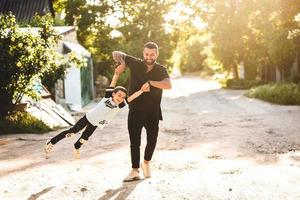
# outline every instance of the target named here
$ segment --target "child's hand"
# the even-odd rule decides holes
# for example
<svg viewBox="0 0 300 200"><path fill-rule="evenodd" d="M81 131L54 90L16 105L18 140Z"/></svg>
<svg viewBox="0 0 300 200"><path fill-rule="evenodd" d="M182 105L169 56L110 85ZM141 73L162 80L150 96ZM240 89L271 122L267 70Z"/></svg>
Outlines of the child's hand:
<svg viewBox="0 0 300 200"><path fill-rule="evenodd" d="M115 68L115 74L119 75L125 71L125 65L121 64Z"/></svg>
<svg viewBox="0 0 300 200"><path fill-rule="evenodd" d="M150 90L150 86L148 82L147 82L144 84L143 85L141 88L142 91L145 92L149 92Z"/></svg>
<svg viewBox="0 0 300 200"><path fill-rule="evenodd" d="M114 75L119 76L120 75L118 71L115 70L114 73Z"/></svg>

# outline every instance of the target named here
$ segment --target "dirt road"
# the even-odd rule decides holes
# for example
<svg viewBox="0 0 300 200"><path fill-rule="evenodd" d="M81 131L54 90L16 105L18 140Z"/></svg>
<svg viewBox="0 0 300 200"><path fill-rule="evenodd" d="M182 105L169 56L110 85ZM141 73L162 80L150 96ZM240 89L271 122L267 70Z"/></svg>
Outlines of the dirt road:
<svg viewBox="0 0 300 200"><path fill-rule="evenodd" d="M158 142L153 161L153 177L130 183L121 183L130 168L129 145L126 124L127 109L123 110L117 117L115 122L107 126L103 131L97 130L87 145L83 147L81 160L73 159L73 144L77 138L67 139L56 145L54 151L49 159L45 159L42 150L45 140L58 133L56 132L40 135L27 134L19 135L0 136L0 199L27 200L43 199L90 200L126 199L137 200L158 200L162 199L179 200L187 199L196 200L300 200L300 106L279 106L248 98L243 96L244 91L220 89L216 83L193 77L184 77L173 80L173 90L164 92L163 107L164 120L161 124ZM143 133L142 150L145 145L145 133Z"/></svg>

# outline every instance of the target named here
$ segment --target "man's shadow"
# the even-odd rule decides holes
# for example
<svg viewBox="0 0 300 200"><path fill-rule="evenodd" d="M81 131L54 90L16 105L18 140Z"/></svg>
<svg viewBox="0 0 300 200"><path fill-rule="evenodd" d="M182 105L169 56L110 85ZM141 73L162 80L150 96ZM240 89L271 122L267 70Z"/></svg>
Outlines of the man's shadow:
<svg viewBox="0 0 300 200"><path fill-rule="evenodd" d="M143 182L146 179L142 179L140 180L129 182L123 182L122 186L118 188L113 190L111 189L107 190L105 195L104 195L97 200L108 200L115 196L117 196L113 199L118 200L123 200L127 198L139 183Z"/></svg>

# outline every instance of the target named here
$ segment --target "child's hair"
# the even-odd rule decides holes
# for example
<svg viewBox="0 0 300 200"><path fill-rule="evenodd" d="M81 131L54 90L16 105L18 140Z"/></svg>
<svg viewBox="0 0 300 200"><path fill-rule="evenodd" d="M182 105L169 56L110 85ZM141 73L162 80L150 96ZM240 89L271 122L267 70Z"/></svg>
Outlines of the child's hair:
<svg viewBox="0 0 300 200"><path fill-rule="evenodd" d="M118 93L116 92L121 91L125 93L127 97L127 93L128 93L126 88L125 88L121 86L118 86L114 88L113 93Z"/></svg>

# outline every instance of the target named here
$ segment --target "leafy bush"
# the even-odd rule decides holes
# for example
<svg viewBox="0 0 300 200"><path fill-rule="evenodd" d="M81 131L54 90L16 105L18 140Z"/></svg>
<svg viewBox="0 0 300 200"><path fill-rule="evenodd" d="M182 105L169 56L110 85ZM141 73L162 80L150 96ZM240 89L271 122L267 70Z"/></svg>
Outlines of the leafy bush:
<svg viewBox="0 0 300 200"><path fill-rule="evenodd" d="M266 101L277 104L288 105L300 105L300 86L299 84L291 83L272 83L270 84L264 85L254 88L253 88L246 93L246 96L253 98L257 98Z"/></svg>
<svg viewBox="0 0 300 200"><path fill-rule="evenodd" d="M53 130L41 121L26 112L22 112L18 111L11 114L2 119L0 119L0 134L15 133L40 133L47 132L51 130Z"/></svg>
<svg viewBox="0 0 300 200"><path fill-rule="evenodd" d="M290 79L291 82L300 84L300 75L296 73L292 73Z"/></svg>
<svg viewBox="0 0 300 200"><path fill-rule="evenodd" d="M15 18L12 14L7 15L0 15L0 61L1 65L0 70L0 103L5 106L0 106L0 116L4 117L11 112L16 104L19 103L24 95L32 97L36 97L32 87L32 82L36 79L46 80L47 86L53 85L56 80L64 77L65 73L65 70L70 63L74 63L77 66L83 66L76 63L85 63L85 60L77 58L75 54L71 52L67 58L66 58L55 50L55 46L61 37L58 33L56 33L52 25L53 21L47 21L47 19L41 18L41 24L37 34L32 34L32 33L19 28Z"/></svg>
<svg viewBox="0 0 300 200"><path fill-rule="evenodd" d="M236 89L249 89L249 88L263 84L263 82L262 81L254 80L238 79L227 79L226 82L226 86L224 86L229 88Z"/></svg>

